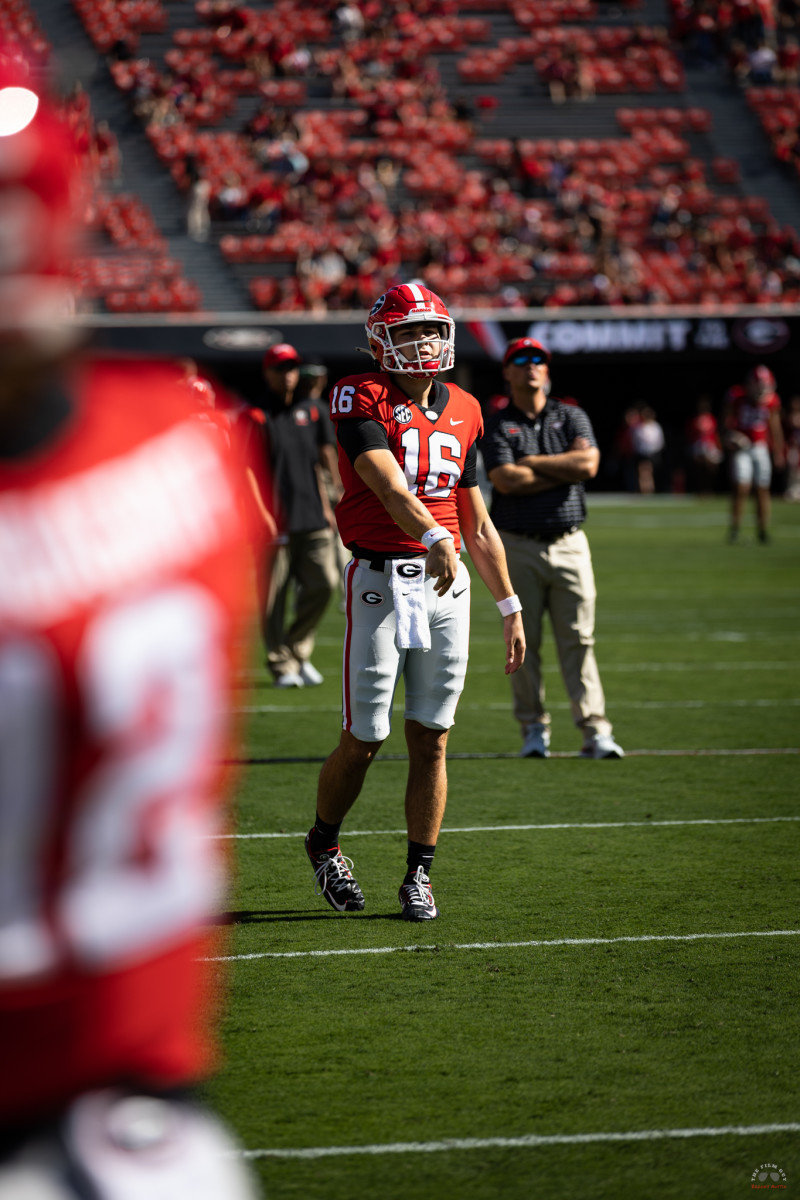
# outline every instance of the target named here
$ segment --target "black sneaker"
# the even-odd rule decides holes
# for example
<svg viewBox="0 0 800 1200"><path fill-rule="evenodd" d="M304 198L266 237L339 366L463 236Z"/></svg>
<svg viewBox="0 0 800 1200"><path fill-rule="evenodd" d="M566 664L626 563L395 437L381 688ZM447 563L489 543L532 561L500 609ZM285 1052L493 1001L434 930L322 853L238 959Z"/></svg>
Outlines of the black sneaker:
<svg viewBox="0 0 800 1200"><path fill-rule="evenodd" d="M405 881L399 891L399 898L402 908L402 918L411 921L418 921L436 919L439 914L432 894L429 877L425 873L423 867L419 866L413 876Z"/></svg>
<svg viewBox="0 0 800 1200"><path fill-rule="evenodd" d="M352 861L343 856L338 845L321 852L312 851L309 844L311 832L305 838L305 848L315 874L314 894L323 896L334 909L340 912L364 910L365 902L361 889L351 873Z"/></svg>

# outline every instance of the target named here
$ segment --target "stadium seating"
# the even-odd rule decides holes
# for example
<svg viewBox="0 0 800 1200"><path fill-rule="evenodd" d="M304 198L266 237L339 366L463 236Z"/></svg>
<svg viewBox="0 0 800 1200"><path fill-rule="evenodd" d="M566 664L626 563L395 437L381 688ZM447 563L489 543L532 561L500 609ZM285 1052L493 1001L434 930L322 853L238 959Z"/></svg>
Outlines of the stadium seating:
<svg viewBox="0 0 800 1200"><path fill-rule="evenodd" d="M137 117L179 198L199 175L209 182L213 245L247 289L254 307L321 310L359 304L400 274L418 276L445 291L452 304L533 305L713 302L713 298L797 302L796 282L780 263L797 252L797 235L776 225L765 202L742 196L738 162L698 147L696 139L713 133L710 113L685 101L682 49L697 31L681 25L681 4L674 0L670 32L643 22L603 21L605 8L594 0L416 0L382 22L380 6L365 6L361 30L341 31L334 2L310 6L287 0L260 9L203 0L188 8L150 0L73 0L76 12ZM166 242L137 198L108 189L119 178L120 158L111 133L100 145L90 114L78 111L99 188L94 228L113 246L79 271L88 293L117 312L200 305L198 290L183 280ZM568 99L570 72L579 77L578 95L619 97L618 136L540 137L489 136L498 96L513 73L527 78L539 104ZM799 89L763 87L747 93L780 160L797 171ZM47 50L23 0L8 0L0 25L46 58ZM448 94L433 55L445 55L465 95ZM509 19L520 32L508 37Z"/></svg>

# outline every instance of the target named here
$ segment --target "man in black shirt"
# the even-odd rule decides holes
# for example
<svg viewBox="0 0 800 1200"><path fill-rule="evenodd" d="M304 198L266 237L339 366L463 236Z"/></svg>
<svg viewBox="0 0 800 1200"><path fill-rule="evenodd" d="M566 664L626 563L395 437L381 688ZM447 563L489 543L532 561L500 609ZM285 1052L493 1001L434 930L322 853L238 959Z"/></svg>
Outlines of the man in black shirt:
<svg viewBox="0 0 800 1200"><path fill-rule="evenodd" d="M296 399L302 359L295 348L286 342L271 347L264 356L263 371L267 389L258 402L265 414L265 448L275 492L274 503L280 531L276 555L260 584L262 631L267 651L267 665L278 687L312 686L322 682L322 676L310 661L316 628L339 581L333 535L334 518L321 472L322 464L336 472L335 436L327 409L312 399ZM290 623L286 615L290 584L295 583L295 613Z"/></svg>
<svg viewBox="0 0 800 1200"><path fill-rule="evenodd" d="M510 677L514 714L522 729L524 757L549 757L550 717L546 709L540 650L544 612L549 612L564 682L571 702L573 718L583 737L581 756L589 758L623 758L623 752L612 736L612 727L605 715L605 701L594 652L595 584L588 541L581 528L586 516L584 481L597 475L599 453L589 417L580 407L550 399L550 352L529 337L512 340L504 355L503 374L511 395L511 405L487 419L481 450L492 489L491 515L504 544L511 578L521 601L528 650L522 668Z"/></svg>

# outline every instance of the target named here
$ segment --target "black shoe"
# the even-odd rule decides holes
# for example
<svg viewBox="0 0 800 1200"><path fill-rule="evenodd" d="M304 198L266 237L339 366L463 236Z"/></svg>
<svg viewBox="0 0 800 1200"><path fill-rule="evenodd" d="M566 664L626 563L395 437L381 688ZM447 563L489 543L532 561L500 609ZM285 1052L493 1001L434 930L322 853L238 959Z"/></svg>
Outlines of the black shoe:
<svg viewBox="0 0 800 1200"><path fill-rule="evenodd" d="M314 895L322 895L333 908L339 912L364 910L365 902L361 889L351 873L352 861L343 856L338 845L321 852L312 851L309 844L311 832L305 838L305 848L315 874Z"/></svg>
<svg viewBox="0 0 800 1200"><path fill-rule="evenodd" d="M418 921L436 919L439 914L432 895L429 878L425 873L423 867L419 866L413 876L407 878L399 890L399 898L402 908L402 918L411 921Z"/></svg>

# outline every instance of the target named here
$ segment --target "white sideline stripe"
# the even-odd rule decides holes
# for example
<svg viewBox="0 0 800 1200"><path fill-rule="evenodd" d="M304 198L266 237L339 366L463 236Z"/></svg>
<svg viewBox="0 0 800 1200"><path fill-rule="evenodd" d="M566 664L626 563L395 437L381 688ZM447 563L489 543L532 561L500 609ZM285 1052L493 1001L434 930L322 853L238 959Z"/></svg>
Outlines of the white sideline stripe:
<svg viewBox="0 0 800 1200"><path fill-rule="evenodd" d="M800 705L800 698L780 699L741 699L712 701L698 700L663 701L615 701L614 709L674 710L678 709L795 707ZM232 708L232 712L239 714L260 714L341 713L341 705L331 706L313 705L246 705ZM498 703L484 704L468 703L459 705L461 710L509 712L509 703ZM555 710L569 710L569 702L558 701L549 703L548 708Z"/></svg>
<svg viewBox="0 0 800 1200"><path fill-rule="evenodd" d="M515 948L545 948L565 946L588 946L630 943L681 942L708 940L800 936L800 929L786 930L698 933L679 935L634 935L605 938L565 938L561 939L474 943L444 943L440 944L374 947L278 952L261 952L203 958L198 961L213 962L241 961L268 958L290 959L295 958L348 956L402 952L438 952L442 950L495 950Z"/></svg>
<svg viewBox="0 0 800 1200"><path fill-rule="evenodd" d="M725 661L707 662L703 661L687 662L645 662L604 664L603 673L618 672L637 672L666 671L673 672L696 671L706 672L792 670L796 670L799 662L782 659L771 661L762 660L745 662ZM239 680L262 681L268 677L263 669L246 669L236 673ZM471 638L471 645L496 645L496 638ZM341 639L323 639L318 637L314 640L316 645L330 645L341 646ZM543 666L544 671L553 674L560 674L560 667L556 664ZM474 670L474 663L469 669Z"/></svg>
<svg viewBox="0 0 800 1200"><path fill-rule="evenodd" d="M531 824L519 824L442 828L439 834L454 833L470 833L583 829L610 829L636 827L659 827L771 823L800 821L800 816L776 816L769 817L636 821ZM307 832L295 832L242 833L210 835L214 840L242 840L304 838ZM346 830L346 837L407 835L406 829L388 829L384 830Z"/></svg>
<svg viewBox="0 0 800 1200"><path fill-rule="evenodd" d="M293 1159L312 1159L353 1155L370 1155L424 1153L499 1148L533 1148L558 1145L577 1145L597 1143L640 1142L670 1139L689 1139L702 1137L745 1136L760 1136L800 1132L800 1123L775 1123L762 1125L650 1130L622 1132L603 1132L576 1134L526 1135L515 1137L454 1138L437 1141L282 1149L267 1149L245 1150L240 1153L247 1159L270 1158Z"/></svg>

